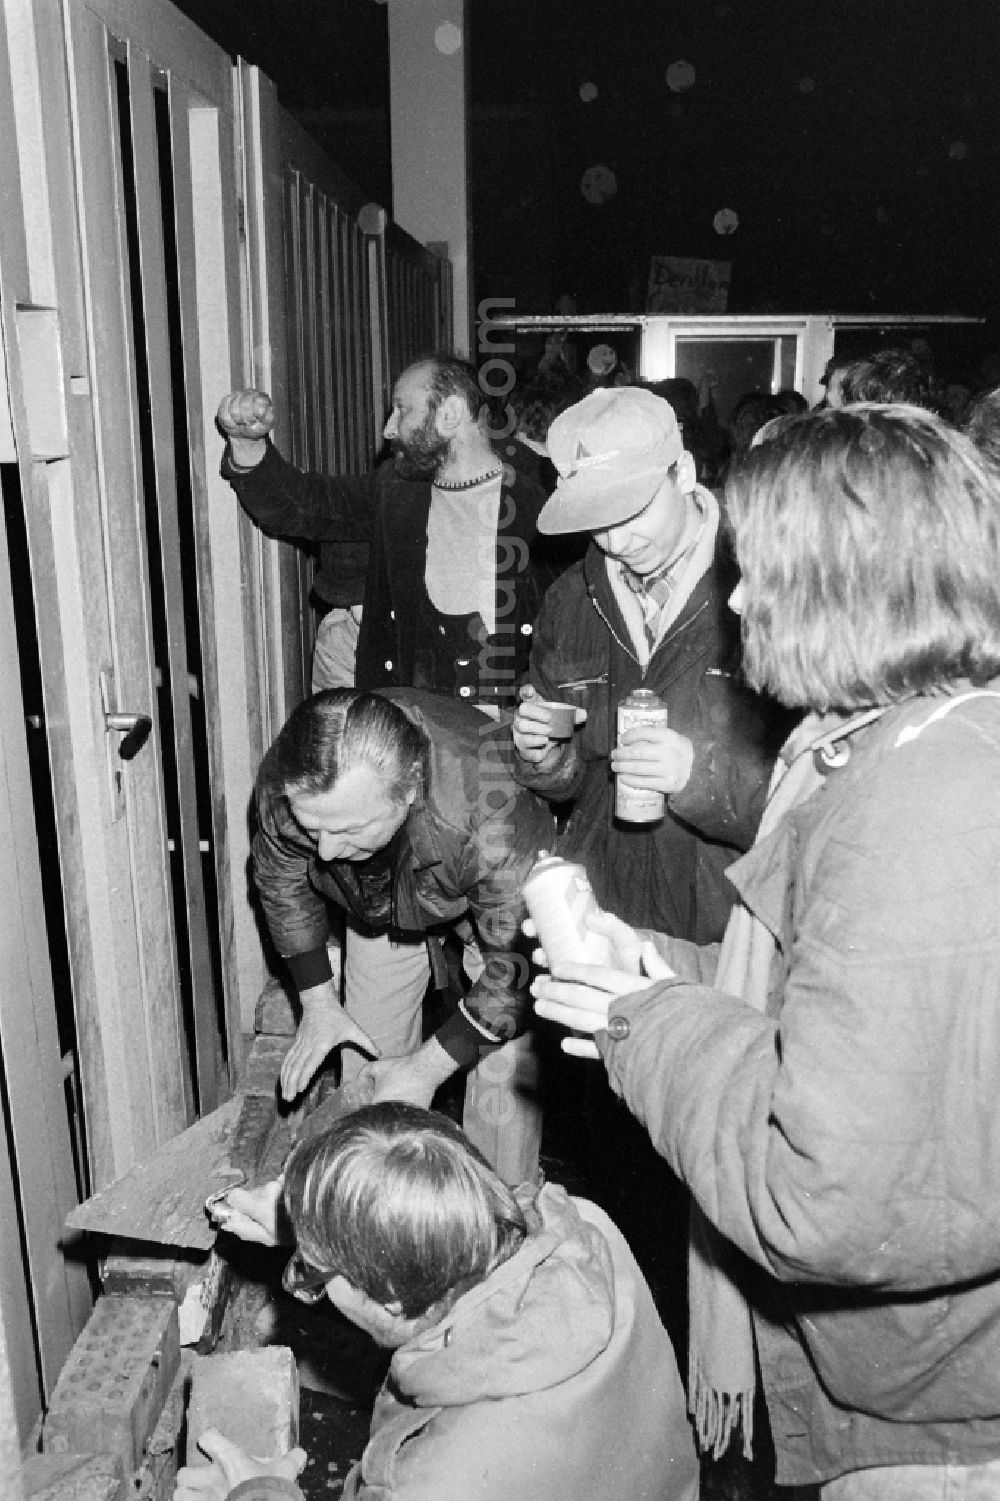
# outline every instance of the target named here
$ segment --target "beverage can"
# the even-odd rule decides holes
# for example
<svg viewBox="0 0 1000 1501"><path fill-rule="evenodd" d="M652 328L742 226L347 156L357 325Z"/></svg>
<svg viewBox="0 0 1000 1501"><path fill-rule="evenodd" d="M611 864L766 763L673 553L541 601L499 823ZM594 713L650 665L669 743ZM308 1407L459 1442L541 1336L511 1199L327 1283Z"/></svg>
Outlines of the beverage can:
<svg viewBox="0 0 1000 1501"><path fill-rule="evenodd" d="M663 793L650 789L632 786L616 775L615 798L615 816L624 821L641 823L657 821L665 815L665 797ZM666 725L668 716L667 705L649 689L637 689L622 700L617 709L617 744L621 745L624 734L637 725Z"/></svg>
<svg viewBox="0 0 1000 1501"><path fill-rule="evenodd" d="M583 866L542 852L528 874L523 891L528 911L536 927L539 942L550 966L562 960L601 965L609 961L609 941L605 936L594 931L587 925L587 916L600 910Z"/></svg>

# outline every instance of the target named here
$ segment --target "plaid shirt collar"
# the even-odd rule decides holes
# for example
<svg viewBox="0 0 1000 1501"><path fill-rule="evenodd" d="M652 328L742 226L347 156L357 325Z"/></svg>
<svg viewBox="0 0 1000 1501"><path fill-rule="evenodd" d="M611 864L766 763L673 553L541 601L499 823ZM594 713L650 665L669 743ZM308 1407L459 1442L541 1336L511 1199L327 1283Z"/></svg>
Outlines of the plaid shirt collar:
<svg viewBox="0 0 1000 1501"><path fill-rule="evenodd" d="M649 575L640 575L625 562L620 562L619 566L622 579L638 597L645 616L659 613L671 600L684 567L698 546L704 533L708 519L705 509L694 496L700 518L697 529L678 554Z"/></svg>

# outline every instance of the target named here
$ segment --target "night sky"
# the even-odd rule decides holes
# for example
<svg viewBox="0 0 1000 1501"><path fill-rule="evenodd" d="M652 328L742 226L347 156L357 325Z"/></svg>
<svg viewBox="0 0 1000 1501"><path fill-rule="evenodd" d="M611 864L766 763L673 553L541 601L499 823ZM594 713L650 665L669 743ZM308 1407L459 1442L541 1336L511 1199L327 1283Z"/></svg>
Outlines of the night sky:
<svg viewBox="0 0 1000 1501"><path fill-rule="evenodd" d="M730 312L966 313L1000 319L996 250L1000 241L1000 2L993 0L622 0L469 0L470 167L475 296L513 296L518 312L552 312L560 295L573 294L582 313L642 310L652 254L716 258L731 261ZM279 97L369 195L390 207L386 7L376 0L189 0L181 7L217 40L260 66L277 82Z"/></svg>

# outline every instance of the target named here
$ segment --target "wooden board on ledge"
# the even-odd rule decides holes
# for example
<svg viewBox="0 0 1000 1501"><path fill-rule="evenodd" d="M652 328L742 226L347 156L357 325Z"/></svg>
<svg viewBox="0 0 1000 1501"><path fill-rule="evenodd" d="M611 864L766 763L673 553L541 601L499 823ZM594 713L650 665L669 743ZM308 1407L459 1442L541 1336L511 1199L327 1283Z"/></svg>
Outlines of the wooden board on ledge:
<svg viewBox="0 0 1000 1501"><path fill-rule="evenodd" d="M66 1228L205 1251L214 1245L217 1232L204 1211L207 1196L241 1180L245 1174L231 1166L230 1155L243 1101L238 1095L171 1140L155 1154L85 1201L67 1216Z"/></svg>

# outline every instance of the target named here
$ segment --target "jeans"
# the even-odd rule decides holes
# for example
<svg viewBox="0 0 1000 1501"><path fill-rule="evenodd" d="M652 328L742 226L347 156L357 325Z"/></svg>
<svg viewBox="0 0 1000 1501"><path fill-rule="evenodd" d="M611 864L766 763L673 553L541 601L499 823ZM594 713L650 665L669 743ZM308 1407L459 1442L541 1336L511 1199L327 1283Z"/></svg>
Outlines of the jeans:
<svg viewBox="0 0 1000 1501"><path fill-rule="evenodd" d="M311 692L336 687L353 687L355 682L355 658L362 613L360 604L348 607L332 606L319 622L314 647L311 678Z"/></svg>
<svg viewBox="0 0 1000 1501"><path fill-rule="evenodd" d="M541 1133L540 1066L530 1032L487 1053L467 1075L462 1129L504 1181L512 1186L537 1179ZM386 935L367 936L347 923L344 951L344 1006L349 1015L364 1028L386 1058L410 1055L421 1046L423 1001L430 975L430 963L424 942L395 942ZM356 1078L368 1059L354 1048L341 1049L341 1081L345 1084ZM464 964L470 981L483 969L478 949L468 949Z"/></svg>

